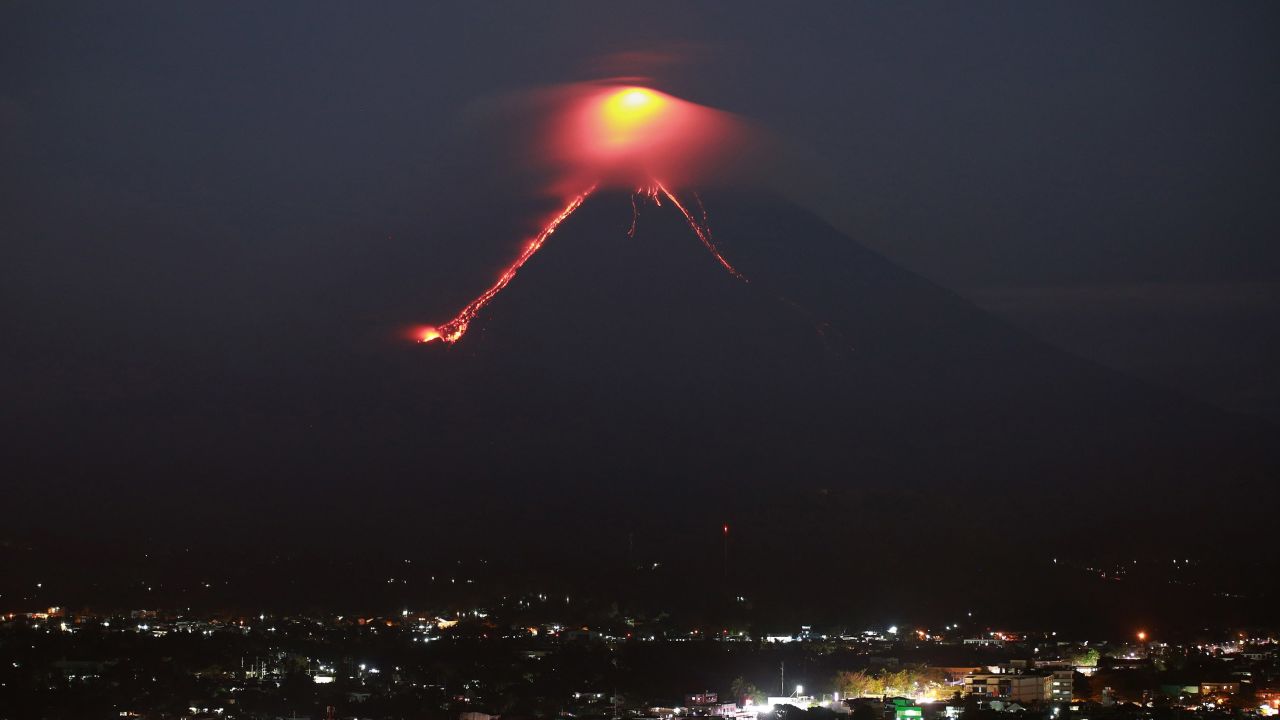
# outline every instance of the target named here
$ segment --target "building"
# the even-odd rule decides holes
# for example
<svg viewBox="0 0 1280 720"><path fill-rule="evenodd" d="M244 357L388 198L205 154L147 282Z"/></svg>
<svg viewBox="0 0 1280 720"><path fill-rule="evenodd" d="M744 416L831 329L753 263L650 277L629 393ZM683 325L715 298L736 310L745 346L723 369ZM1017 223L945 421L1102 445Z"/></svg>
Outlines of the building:
<svg viewBox="0 0 1280 720"><path fill-rule="evenodd" d="M923 720L923 710L921 706L913 704L914 702L905 698L895 698L892 700L893 714L893 720Z"/></svg>
<svg viewBox="0 0 1280 720"><path fill-rule="evenodd" d="M969 674L981 671L981 667L977 665L955 666L929 665L932 670L941 672L948 681L960 681Z"/></svg>
<svg viewBox="0 0 1280 720"><path fill-rule="evenodd" d="M1060 702L1069 703L1073 700L1074 677L1074 670L1070 669L1052 670L1049 680L1050 684L1048 701L1056 703Z"/></svg>
<svg viewBox="0 0 1280 720"><path fill-rule="evenodd" d="M1255 693L1255 699L1261 704L1270 705L1273 709L1280 710L1280 689L1260 688Z"/></svg>
<svg viewBox="0 0 1280 720"><path fill-rule="evenodd" d="M803 695L797 694L789 696L768 696L766 704L767 707L772 707L776 705L790 705L801 708L808 708L817 704L812 696Z"/></svg>
<svg viewBox="0 0 1280 720"><path fill-rule="evenodd" d="M974 638L966 638L962 641L964 645L968 645L1000 647L1004 646L1004 641L993 637L976 637Z"/></svg>
<svg viewBox="0 0 1280 720"><path fill-rule="evenodd" d="M1020 671L985 673L972 673L964 677L964 694L985 701L995 700L1022 703L1071 702L1074 679L1072 670L1057 670L1052 672Z"/></svg>
<svg viewBox="0 0 1280 720"><path fill-rule="evenodd" d="M560 637L563 642L588 642L593 643L601 641L601 636L599 632L585 628L573 629L565 630L560 633Z"/></svg>

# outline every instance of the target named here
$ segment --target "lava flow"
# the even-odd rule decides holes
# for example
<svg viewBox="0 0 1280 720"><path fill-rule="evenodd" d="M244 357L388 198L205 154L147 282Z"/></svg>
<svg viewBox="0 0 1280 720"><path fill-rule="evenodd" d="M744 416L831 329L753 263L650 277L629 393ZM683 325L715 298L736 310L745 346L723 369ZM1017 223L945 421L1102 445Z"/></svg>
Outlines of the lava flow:
<svg viewBox="0 0 1280 720"><path fill-rule="evenodd" d="M573 88L572 98L555 123L554 138L546 143L561 166L562 184L589 188L577 195L530 240L516 259L499 276L496 282L462 309L453 319L439 326L421 327L413 332L418 342L456 343L487 304L510 283L524 264L541 248L562 222L575 212L599 185L638 187L632 197L633 218L628 235L634 237L639 214L636 198L645 197L661 207L663 196L679 210L700 242L726 271L744 283L748 279L727 260L714 242L700 198L694 196L702 213L699 221L667 185L652 178L663 177L669 182L690 183L699 169L707 171L715 154L724 154L724 145L739 132L733 120L725 114L643 87L584 85Z"/></svg>
<svg viewBox="0 0 1280 720"><path fill-rule="evenodd" d="M506 268L493 285L463 308L451 321L437 327L431 326L420 328L416 333L418 342L427 343L439 340L451 344L457 342L466 332L470 324L484 307L513 280L519 270L544 244L560 225L577 210L596 188L593 186L577 196L557 215L548 222L534 239L528 242L520 255ZM727 260L713 241L705 208L695 193L702 215L701 221L694 217L680 200L677 195L661 183L655 181L648 186L637 189L632 197L633 219L627 235L634 238L639 212L635 197L643 195L661 207L661 197L665 196L681 213L697 238L722 267L734 277L744 282L749 280Z"/></svg>
<svg viewBox="0 0 1280 720"><path fill-rule="evenodd" d="M594 186L575 197L560 213L550 220L536 236L527 243L523 251L502 273L493 285L463 308L452 320L438 327L426 327L420 331L418 341L424 343L440 340L451 344L457 342L465 333L473 319L496 295L510 283L520 269L545 243L548 238L559 226L565 220L577 210L589 195L595 190Z"/></svg>
<svg viewBox="0 0 1280 720"><path fill-rule="evenodd" d="M662 192L683 215L695 234L705 247L715 258L724 269L736 278L744 282L748 282L747 278L734 267L723 255L713 241L709 225L707 221L707 213L699 198L694 194L701 209L702 221L695 219L687 209L671 191L661 184L656 184L657 188Z"/></svg>

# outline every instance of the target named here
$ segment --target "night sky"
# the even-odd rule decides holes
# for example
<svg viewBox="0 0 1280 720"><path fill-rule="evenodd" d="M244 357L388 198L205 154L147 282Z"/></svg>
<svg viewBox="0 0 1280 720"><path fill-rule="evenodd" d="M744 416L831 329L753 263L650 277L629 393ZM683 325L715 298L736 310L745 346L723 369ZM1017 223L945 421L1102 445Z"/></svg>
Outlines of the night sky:
<svg viewBox="0 0 1280 720"><path fill-rule="evenodd" d="M93 431L81 418L118 415L126 425L139 397L205 402L225 388L284 378L323 393L338 360L388 353L406 324L442 320L489 281L548 206L548 197L515 159L532 118L503 100L535 88L619 75L649 75L655 88L747 118L787 148L772 174L753 182L812 211L868 248L1066 351L1225 410L1280 420L1280 87L1280 7L1273 3L767 3L223 3L215 4L10 2L0 10L0 391L6 398L10 469L26 497L68 467L94 464L74 450Z"/></svg>

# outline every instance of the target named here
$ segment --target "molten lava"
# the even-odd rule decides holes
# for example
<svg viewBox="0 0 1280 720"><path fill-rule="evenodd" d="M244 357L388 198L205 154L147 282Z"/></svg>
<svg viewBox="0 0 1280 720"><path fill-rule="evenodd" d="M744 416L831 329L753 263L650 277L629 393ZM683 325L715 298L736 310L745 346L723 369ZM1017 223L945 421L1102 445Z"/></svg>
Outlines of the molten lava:
<svg viewBox="0 0 1280 720"><path fill-rule="evenodd" d="M423 328L419 341L425 343L438 339L451 344L457 342L466 332L470 323L483 308L503 289L510 283L520 269L545 243L547 239L583 202L595 190L594 185L572 199L562 211L550 220L536 236L528 242L521 253L500 275L497 281L483 293L467 305L450 321L438 327Z"/></svg>
<svg viewBox="0 0 1280 720"><path fill-rule="evenodd" d="M674 192L654 177L683 185L715 165L714 157L723 155L741 131L732 116L646 88L634 86L575 85L547 143L548 155L561 170L557 187L589 188L579 193L530 240L516 259L502 271L495 283L464 307L453 319L439 326L424 326L411 331L418 342L456 343L487 304L510 283L521 268L598 186L607 185L637 188L632 197L633 216L628 235L634 237L639 215L636 197L644 196L660 207L664 196L679 210L698 239L722 267L734 277L746 283L747 279L724 257L712 237L705 208L695 193L702 219L695 218Z"/></svg>
<svg viewBox="0 0 1280 720"><path fill-rule="evenodd" d="M724 269L736 278L744 282L748 282L747 278L728 262L713 241L710 228L707 222L707 211L695 193L701 212L702 218L701 222L695 219L674 194L664 186L658 183L657 188L670 199L673 204L683 215L695 234L707 250L711 253Z"/></svg>
<svg viewBox="0 0 1280 720"><path fill-rule="evenodd" d="M495 283L461 310L452 320L438 327L428 326L419 328L413 333L420 344L439 340L451 344L457 342L466 332L470 324L485 306L512 281L522 266L538 251L561 224L576 211L596 188L593 186L577 196L557 215L546 224L536 237L528 242L522 252L501 274ZM734 277L744 282L749 280L726 259L713 240L705 208L695 194L702 216L701 220L694 217L673 191L656 181L646 187L638 188L632 196L633 219L628 235L634 238L639 212L635 197L643 195L661 207L661 197L665 196L681 213L697 238L723 268Z"/></svg>

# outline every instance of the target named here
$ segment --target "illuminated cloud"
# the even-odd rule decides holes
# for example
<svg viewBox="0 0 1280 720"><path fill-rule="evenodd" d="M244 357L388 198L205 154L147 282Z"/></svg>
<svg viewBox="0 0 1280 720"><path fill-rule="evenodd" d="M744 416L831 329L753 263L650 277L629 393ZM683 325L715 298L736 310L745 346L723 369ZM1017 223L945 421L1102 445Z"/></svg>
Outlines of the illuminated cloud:
<svg viewBox="0 0 1280 720"><path fill-rule="evenodd" d="M639 83L590 83L562 87L555 91L558 101L549 126L541 160L549 164L562 183L582 185L593 184L633 188L655 181L676 187L715 182L724 177L751 134L744 122L730 114L681 99Z"/></svg>

